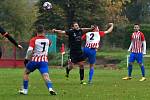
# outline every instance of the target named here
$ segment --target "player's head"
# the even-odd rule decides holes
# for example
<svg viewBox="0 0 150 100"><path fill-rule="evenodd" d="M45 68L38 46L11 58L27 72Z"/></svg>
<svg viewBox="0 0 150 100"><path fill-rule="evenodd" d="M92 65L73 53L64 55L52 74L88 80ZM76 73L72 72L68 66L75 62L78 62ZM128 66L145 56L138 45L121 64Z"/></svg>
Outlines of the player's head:
<svg viewBox="0 0 150 100"><path fill-rule="evenodd" d="M140 30L140 25L138 24L134 24L134 31L137 32Z"/></svg>
<svg viewBox="0 0 150 100"><path fill-rule="evenodd" d="M76 30L80 29L79 28L79 24L77 22L73 22L72 24L72 28Z"/></svg>
<svg viewBox="0 0 150 100"><path fill-rule="evenodd" d="M45 32L44 27L43 25L38 25L36 28L38 34L41 34Z"/></svg>
<svg viewBox="0 0 150 100"><path fill-rule="evenodd" d="M100 31L98 26L96 25L91 25L91 27L95 27L94 28L93 32L99 32Z"/></svg>

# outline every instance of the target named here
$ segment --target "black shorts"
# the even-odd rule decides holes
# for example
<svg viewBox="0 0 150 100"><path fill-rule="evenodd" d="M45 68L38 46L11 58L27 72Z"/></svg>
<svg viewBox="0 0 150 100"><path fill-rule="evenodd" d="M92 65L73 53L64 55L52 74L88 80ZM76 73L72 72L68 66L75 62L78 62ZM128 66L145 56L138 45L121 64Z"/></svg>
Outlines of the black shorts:
<svg viewBox="0 0 150 100"><path fill-rule="evenodd" d="M85 60L85 57L83 56L83 52L70 52L70 58L72 63L77 63Z"/></svg>

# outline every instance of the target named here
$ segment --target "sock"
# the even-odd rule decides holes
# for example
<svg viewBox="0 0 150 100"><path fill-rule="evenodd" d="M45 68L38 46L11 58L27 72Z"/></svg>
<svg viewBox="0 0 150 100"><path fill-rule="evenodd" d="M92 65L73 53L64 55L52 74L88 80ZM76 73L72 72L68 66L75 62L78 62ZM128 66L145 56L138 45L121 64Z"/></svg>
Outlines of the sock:
<svg viewBox="0 0 150 100"><path fill-rule="evenodd" d="M84 78L84 69L80 69L80 73L79 71L80 75L80 80L82 81Z"/></svg>
<svg viewBox="0 0 150 100"><path fill-rule="evenodd" d="M52 88L52 82L48 80L46 81L45 82L48 89Z"/></svg>
<svg viewBox="0 0 150 100"><path fill-rule="evenodd" d="M24 80L23 83L23 87L24 89L28 89L28 80Z"/></svg>
<svg viewBox="0 0 150 100"><path fill-rule="evenodd" d="M143 65L141 67L142 76L145 77L145 69Z"/></svg>
<svg viewBox="0 0 150 100"><path fill-rule="evenodd" d="M131 77L132 69L132 65L129 65L128 68L128 76Z"/></svg>
<svg viewBox="0 0 150 100"><path fill-rule="evenodd" d="M89 71L89 81L91 81L94 73L94 67L91 67Z"/></svg>
<svg viewBox="0 0 150 100"><path fill-rule="evenodd" d="M71 69L70 70L67 66L66 69L66 74L69 75L69 73Z"/></svg>

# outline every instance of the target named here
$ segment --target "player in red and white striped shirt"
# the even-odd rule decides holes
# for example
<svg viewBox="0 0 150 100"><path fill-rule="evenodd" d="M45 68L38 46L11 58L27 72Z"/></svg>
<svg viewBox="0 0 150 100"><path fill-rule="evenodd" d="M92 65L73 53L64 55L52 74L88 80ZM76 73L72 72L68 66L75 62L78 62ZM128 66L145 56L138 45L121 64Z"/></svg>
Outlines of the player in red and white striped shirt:
<svg viewBox="0 0 150 100"><path fill-rule="evenodd" d="M51 44L51 43L48 38L46 38L44 31L44 27L43 25L39 25L37 28L37 34L38 32L37 36L34 37L30 40L29 47L27 51L24 63L25 63L26 67L24 73L23 89L22 89L18 92L22 94L27 94L28 90L28 86L29 74L35 70L38 69L40 72L42 76L45 81L46 85L47 86L49 91L51 95L56 95L56 93L52 88L52 83L49 77L48 65L48 61L47 57L48 53L48 49Z"/></svg>
<svg viewBox="0 0 150 100"><path fill-rule="evenodd" d="M141 67L142 77L140 80L140 81L144 81L146 80L145 75L145 69L143 63L143 54L146 54L146 41L144 35L140 30L140 28L139 24L135 24L134 27L134 32L132 34L131 38L131 42L130 46L128 50L128 51L132 52L130 54L129 60L128 71L128 77L124 77L123 80L128 80L132 79L131 75L132 71L132 66L134 61L136 60L140 67Z"/></svg>
<svg viewBox="0 0 150 100"><path fill-rule="evenodd" d="M92 83L92 79L94 72L94 65L96 61L96 48L97 50L99 46L100 38L101 38L105 36L105 34L112 32L113 28L113 23L109 23L110 27L106 30L108 31L100 31L98 27L99 26L94 26L95 28L92 32L88 32L82 36L82 39L87 41L86 42L84 49L83 47L84 57L89 59L88 60L88 61L90 65L89 76L89 78L88 83L90 84Z"/></svg>

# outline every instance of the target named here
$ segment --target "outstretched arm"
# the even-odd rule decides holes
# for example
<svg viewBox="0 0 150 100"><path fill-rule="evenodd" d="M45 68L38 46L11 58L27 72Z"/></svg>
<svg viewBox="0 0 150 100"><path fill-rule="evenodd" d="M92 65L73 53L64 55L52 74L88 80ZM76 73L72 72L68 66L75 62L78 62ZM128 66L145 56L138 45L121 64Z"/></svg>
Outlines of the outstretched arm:
<svg viewBox="0 0 150 100"><path fill-rule="evenodd" d="M51 31L54 33L63 34L67 33L66 32L62 30L58 30L54 29Z"/></svg>
<svg viewBox="0 0 150 100"><path fill-rule="evenodd" d="M89 28L81 28L84 34L85 33L86 33L93 30L95 28L93 27Z"/></svg>
<svg viewBox="0 0 150 100"><path fill-rule="evenodd" d="M4 29L0 27L0 33L5 37L12 43L17 47L21 49L24 48L16 42L12 37L12 36L7 33Z"/></svg>
<svg viewBox="0 0 150 100"><path fill-rule="evenodd" d="M112 32L114 25L113 23L109 23L110 27L105 31L103 32L106 34Z"/></svg>

